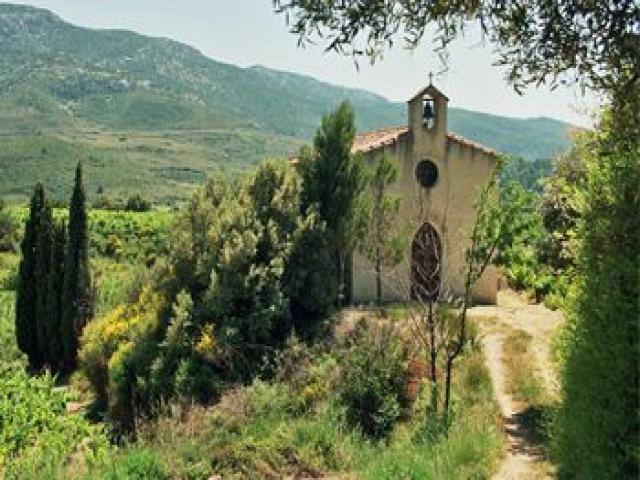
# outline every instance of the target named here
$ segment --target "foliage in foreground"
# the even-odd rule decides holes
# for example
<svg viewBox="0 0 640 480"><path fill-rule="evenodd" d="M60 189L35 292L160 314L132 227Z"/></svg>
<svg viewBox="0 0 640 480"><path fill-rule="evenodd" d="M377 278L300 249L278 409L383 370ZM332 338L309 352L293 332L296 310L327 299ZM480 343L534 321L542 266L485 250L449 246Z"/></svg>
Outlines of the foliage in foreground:
<svg viewBox="0 0 640 480"><path fill-rule="evenodd" d="M216 406L207 408L175 404L164 409L164 413L154 420L140 423L136 442L92 473L98 479L115 469L124 459L152 465L171 478L206 479L215 474L240 478L263 478L296 475L311 477L334 473L342 473L365 479L450 479L489 478L502 452L502 440L496 424L497 417L489 378L480 351L470 349L462 356L454 386L455 415L447 435L440 435L440 427L424 415L429 400L427 388L423 390L410 418L395 422L385 441L374 441L349 424L339 391L344 382L341 366L355 353L351 348L318 346L311 348L293 342L278 357L275 377L272 381L255 380L249 385L228 390ZM390 343L390 349L401 349L403 344ZM385 395L394 395L393 388L385 387ZM402 369L388 373L402 376Z"/></svg>
<svg viewBox="0 0 640 480"><path fill-rule="evenodd" d="M638 381L640 294L640 198L637 193L640 182L640 149L636 109L625 129L619 129L623 117L606 116L599 130L593 134L589 149L584 152L586 160L586 188L581 196L580 244L577 268L579 273L568 311L568 324L563 338L562 405L553 429L555 453L561 467L560 473L563 478L637 478L640 457L638 404L639 400Z"/></svg>
<svg viewBox="0 0 640 480"><path fill-rule="evenodd" d="M80 450L83 461L90 463L98 460L107 450L108 442L100 427L94 426L77 414L66 414L65 409L68 394L55 388L52 376L31 377L20 368L11 372L5 371L0 377L0 444L0 468L5 478L47 477L55 472L70 459L73 454Z"/></svg>
<svg viewBox="0 0 640 480"><path fill-rule="evenodd" d="M339 400L345 407L346 420L351 426L361 429L364 435L379 439L387 436L403 413L406 407L405 389L407 380L407 372L408 350L395 335L391 328L383 327L372 329L362 323L357 326L350 343L350 350L344 360L339 390Z"/></svg>

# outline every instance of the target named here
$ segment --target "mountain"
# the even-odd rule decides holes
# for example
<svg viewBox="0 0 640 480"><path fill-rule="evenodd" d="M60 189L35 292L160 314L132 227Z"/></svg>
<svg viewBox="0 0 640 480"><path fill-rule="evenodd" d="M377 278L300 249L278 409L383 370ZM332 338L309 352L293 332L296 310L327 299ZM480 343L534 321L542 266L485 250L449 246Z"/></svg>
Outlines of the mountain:
<svg viewBox="0 0 640 480"><path fill-rule="evenodd" d="M347 98L356 109L358 130L367 130L405 123L405 105L366 91L335 86L301 75L272 70L261 66L243 68L211 60L192 47L164 38L154 38L123 30L96 30L71 25L47 10L22 5L0 4L0 166L4 174L0 180L0 195L23 197L37 178L48 182L56 195L65 195L75 161L84 159L92 188L119 195L136 188L158 199L180 199L209 173L220 170L232 173L252 167L265 156L290 154L311 138L325 111ZM551 156L567 148L566 132L571 125L548 118L513 119L452 108L449 114L450 130L509 154L532 158Z"/></svg>

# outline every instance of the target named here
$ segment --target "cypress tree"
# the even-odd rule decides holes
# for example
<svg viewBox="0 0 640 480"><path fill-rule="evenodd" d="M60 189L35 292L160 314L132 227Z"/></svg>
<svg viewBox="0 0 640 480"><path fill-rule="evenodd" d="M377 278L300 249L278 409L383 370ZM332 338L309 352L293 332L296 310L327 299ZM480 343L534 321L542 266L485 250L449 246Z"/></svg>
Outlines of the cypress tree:
<svg viewBox="0 0 640 480"><path fill-rule="evenodd" d="M62 368L63 356L63 345L61 335L61 329L63 310L63 298L62 300L65 265L67 237L65 224L62 222L55 225L53 231L53 247L51 251L51 260L48 280L47 299L47 314L46 335L49 340L48 349L49 364L55 370Z"/></svg>
<svg viewBox="0 0 640 480"><path fill-rule="evenodd" d="M26 223L24 236L21 245L22 258L19 267L19 274L16 304L15 328L18 347L26 354L32 367L39 368L42 364L42 359L39 354L36 322L37 314L38 297L36 272L37 268L37 246L39 223L46 199L43 185L39 182L35 188L31 199L29 216Z"/></svg>
<svg viewBox="0 0 640 480"><path fill-rule="evenodd" d="M50 359L48 353L50 340L47 327L50 321L48 317L49 312L47 304L49 300L48 290L54 239L53 238L53 219L51 206L45 196L42 208L37 222L36 245L35 253L36 263L35 271L36 303L36 314L35 321L37 341L37 350L43 365L50 365Z"/></svg>
<svg viewBox="0 0 640 480"><path fill-rule="evenodd" d="M93 300L88 252L88 230L86 208L85 193L82 181L82 166L78 164L75 177L75 183L70 205L69 222L69 231L62 298L63 302L63 313L61 327L61 332L63 348L63 365L66 370L73 369L76 364L78 345L78 340L83 328L93 313Z"/></svg>

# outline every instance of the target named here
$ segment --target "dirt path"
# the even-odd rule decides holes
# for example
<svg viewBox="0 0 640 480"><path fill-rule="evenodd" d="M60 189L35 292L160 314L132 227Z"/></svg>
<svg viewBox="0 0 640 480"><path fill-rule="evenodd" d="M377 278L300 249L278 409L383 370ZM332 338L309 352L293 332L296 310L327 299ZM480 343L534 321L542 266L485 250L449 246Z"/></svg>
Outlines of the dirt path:
<svg viewBox="0 0 640 480"><path fill-rule="evenodd" d="M523 423L523 415L528 405L515 401L507 387L507 370L504 360L504 341L511 332L521 330L532 336L531 344L536 366L536 376L540 378L547 392L552 398L556 396L558 388L550 347L550 338L552 333L562 321L562 317L559 313L551 311L540 305L529 305L513 292L505 291L499 294L498 305L475 307L469 311L471 317L477 320L482 333L482 342L498 405L503 416L508 447L505 460L494 480L528 480L552 478L552 470L544 458L541 446L537 444Z"/></svg>

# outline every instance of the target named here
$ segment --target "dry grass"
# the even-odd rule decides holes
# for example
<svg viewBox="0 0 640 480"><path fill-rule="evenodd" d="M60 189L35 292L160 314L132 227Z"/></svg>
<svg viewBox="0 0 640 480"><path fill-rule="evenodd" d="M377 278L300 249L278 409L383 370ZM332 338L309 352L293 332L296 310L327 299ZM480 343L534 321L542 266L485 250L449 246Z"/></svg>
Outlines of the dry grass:
<svg viewBox="0 0 640 480"><path fill-rule="evenodd" d="M532 336L521 330L514 330L505 338L503 352L504 356L503 360L507 368L507 387L509 392L516 401L525 403L529 405L540 405L548 402L547 395L543 383L540 379L535 369L536 359L532 349Z"/></svg>

